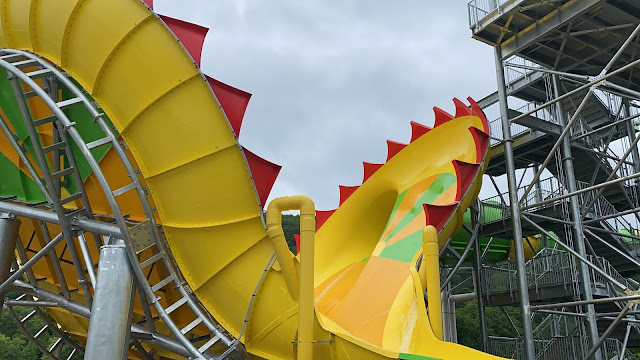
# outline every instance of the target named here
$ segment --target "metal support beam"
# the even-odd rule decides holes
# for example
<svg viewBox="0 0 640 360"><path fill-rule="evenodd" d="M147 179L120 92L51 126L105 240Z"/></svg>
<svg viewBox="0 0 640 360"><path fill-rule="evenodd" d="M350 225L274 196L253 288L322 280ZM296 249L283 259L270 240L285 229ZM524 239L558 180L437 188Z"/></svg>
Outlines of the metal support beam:
<svg viewBox="0 0 640 360"><path fill-rule="evenodd" d="M474 272L476 280L475 283L476 287L475 288L478 307L478 312L481 340L481 346L480 350L487 353L488 337L484 299L482 295L483 290L482 287L483 282L482 279L482 272L481 270L482 266L481 251L479 239L479 236L474 236L474 253L475 257L474 268ZM478 224L480 222L477 217Z"/></svg>
<svg viewBox="0 0 640 360"><path fill-rule="evenodd" d="M120 241L114 245L106 245L101 248L97 281L89 326L85 355L86 359L117 360L126 359L129 347L131 320L134 294L133 287L134 278L124 244Z"/></svg>
<svg viewBox="0 0 640 360"><path fill-rule="evenodd" d="M602 336L597 341L590 350L585 357L585 360L593 359L592 358L595 354L597 359L597 352L599 352L599 348L610 335L616 327L621 321L629 310L630 308L630 303L627 303L623 309L613 321L605 331Z"/></svg>
<svg viewBox="0 0 640 360"><path fill-rule="evenodd" d="M513 234L513 239L522 239L522 231L520 215L520 210L518 206L518 200L513 146L513 142L508 115L508 106L506 94L504 70L502 62L501 49L499 45L494 48L499 101L504 144L504 148L509 192L510 206ZM526 273L524 251L524 247L521 241L514 241L518 279L519 297L521 310L524 342L524 348L526 359L531 360L535 360L535 351L531 318L531 312Z"/></svg>
<svg viewBox="0 0 640 360"><path fill-rule="evenodd" d="M15 249L18 238L18 234L20 222L17 218L10 217L6 215L0 214L0 284L9 278L11 267L15 258ZM5 291L0 291L0 315L2 311L2 302L4 301Z"/></svg>
<svg viewBox="0 0 640 360"><path fill-rule="evenodd" d="M15 204L10 202L0 201L0 212L7 213L17 216L22 216L31 218L53 224L60 224L60 220L55 212L45 210L27 206ZM122 235L119 227L116 225L104 222L83 218L74 218L71 222L75 229L98 234L120 238Z"/></svg>
<svg viewBox="0 0 640 360"><path fill-rule="evenodd" d="M582 219L580 211L580 207L577 197L571 197L569 200L573 231L575 236L574 244L578 253L583 257L586 257L585 241L582 226ZM565 171L565 175L566 185L569 192L574 192L577 190L571 146L569 137L564 137L562 143L561 151L563 156L563 163ZM593 297L591 289L591 280L589 274L589 269L585 263L580 263L579 268L581 292L586 300L591 300ZM589 341L592 346L598 341L598 332L595 313L595 309L593 305L586 305L587 325L590 337ZM557 103L557 118L561 127L567 127L567 122L562 101ZM561 93L558 77L555 73L552 77L553 88L555 97L559 97ZM594 355L596 360L602 359L602 354L599 352Z"/></svg>

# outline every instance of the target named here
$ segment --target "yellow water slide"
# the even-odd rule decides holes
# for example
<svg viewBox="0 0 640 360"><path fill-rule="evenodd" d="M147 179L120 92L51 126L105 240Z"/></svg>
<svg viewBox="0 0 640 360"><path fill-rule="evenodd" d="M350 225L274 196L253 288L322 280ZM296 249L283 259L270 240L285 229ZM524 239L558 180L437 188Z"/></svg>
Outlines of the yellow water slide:
<svg viewBox="0 0 640 360"><path fill-rule="evenodd" d="M144 185L177 267L193 293L220 326L240 342L253 357L268 359L296 359L299 303L285 278L298 276L301 258L290 253L274 257L274 242L268 235L262 211L279 167L242 148L236 140L250 95L203 75L199 69L200 53L206 29L153 13L152 1L126 0L0 0L0 47L29 51L56 65L92 97L116 129ZM388 156L384 164L364 163L362 185L340 187L340 207L316 213L313 332L311 341L314 359L494 359L491 355L443 341L439 304L425 304L424 293L430 287L428 299L439 299L438 259L432 253L461 227L463 213L478 194L487 160L489 126L480 108L470 98L468 105L454 98L455 116L436 108L434 128L411 122L412 138L409 145L388 141ZM119 159L113 148L101 154L100 167L114 190L129 184L128 175L117 166ZM89 172L83 182L94 213L108 216L112 213L94 175ZM63 310L51 310L52 316L79 339L86 335L88 321ZM117 200L131 223L144 219L144 212L134 194L125 194ZM35 232L35 250L45 245L43 229L37 222L24 219L20 237L25 244ZM33 268L56 291L61 290L50 261ZM25 166L11 151L8 139L0 136L0 149L27 178ZM180 298L176 291L167 288L160 300L166 308ZM188 326L191 320L179 309L171 314L179 326ZM160 284L167 275L156 269L147 276L149 283ZM207 333L202 324L189 328L197 334ZM62 272L74 276L72 265L65 264ZM135 319L143 316L141 308L135 308ZM46 109L43 104L32 104L32 109ZM82 303L81 291L72 296ZM77 201L66 205L80 207Z"/></svg>

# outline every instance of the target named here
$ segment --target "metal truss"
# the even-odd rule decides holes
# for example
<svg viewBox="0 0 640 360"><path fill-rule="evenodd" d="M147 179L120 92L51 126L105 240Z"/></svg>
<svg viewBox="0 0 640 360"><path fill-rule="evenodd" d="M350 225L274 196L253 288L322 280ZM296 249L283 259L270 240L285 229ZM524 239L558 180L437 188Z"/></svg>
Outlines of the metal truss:
<svg viewBox="0 0 640 360"><path fill-rule="evenodd" d="M121 142L97 105L60 69L33 54L21 50L1 49L0 66L7 71L29 136L32 153L28 153L22 139L12 132L7 120L0 117L0 126L31 177L35 180L46 201L40 204L22 204L14 199L0 199L0 215L10 218L30 219L37 224L45 244L35 250L23 245L25 239L16 242L18 257L9 273L0 275L0 296L10 291L21 294L15 299L6 298L5 305L13 318L12 306L32 306L36 316L44 316L44 308L59 307L86 318L91 316L97 278L97 265L100 260L91 257L105 246L122 244L135 279L135 300L145 313L131 324L131 345L144 358L152 358L154 350L150 350L150 344L193 359L215 359L245 352L239 341L217 324L188 287L172 258L149 201L148 190L143 185L135 166L128 159L125 144ZM132 183L113 190L91 150L110 145ZM80 160L88 165L109 205L110 216L94 215L78 166ZM93 118L95 127L100 129L103 138L88 142L83 139L75 124L66 116L65 109L82 108ZM57 360L62 346L71 347L76 355L85 351L61 329L46 322L48 331L53 331L60 340L53 348L47 349L37 342L39 334L24 334L46 355ZM144 212L145 221L131 222L119 206L118 197L131 192L135 193ZM44 263L54 271L58 291L40 286L48 279L36 279L32 271L34 265ZM28 100L38 96L51 111L52 115L35 119ZM40 132L42 126L52 126L54 143L45 145ZM63 197L62 184L72 181L77 191ZM192 319L180 328L171 314L178 310L183 324L187 313ZM59 101L58 94L62 88L73 94L70 99ZM61 268L72 265L76 275L70 278ZM168 290L177 292L171 301L161 299ZM24 333L24 319L17 319L18 326ZM51 234L49 229L60 227L61 233ZM74 148L80 150L81 158L74 158ZM160 332L159 328L169 329L170 337ZM221 352L217 354L211 352L214 345ZM0 232L0 244L5 242ZM201 336L204 328L208 335Z"/></svg>
<svg viewBox="0 0 640 360"><path fill-rule="evenodd" d="M487 307L500 303L520 307L523 327L516 329L519 339L496 338L482 329L484 349L497 355L521 359L636 359L626 351L633 336L640 337L640 318L637 309L640 298L640 284L627 277L640 274L640 214L639 190L640 166L638 119L640 115L640 89L636 80L640 64L640 12L624 12L617 7L625 4L611 4L604 1L490 1L473 0L469 5L471 27L475 38L494 46L498 90L479 102L484 107L499 102L500 118L490 123L494 157L487 172L497 195L481 202L480 211L495 211L501 217L480 225L479 236L518 239L537 235L545 247L525 261L523 241L514 241L515 263L484 266L477 271L479 279L473 298L483 299ZM508 109L509 96L526 103L517 110ZM612 42L602 43L586 40L597 33ZM570 51L578 46L589 50L590 55ZM506 175L506 189L493 176ZM603 24L599 16L606 13L611 23ZM555 247L547 247L553 240Z"/></svg>

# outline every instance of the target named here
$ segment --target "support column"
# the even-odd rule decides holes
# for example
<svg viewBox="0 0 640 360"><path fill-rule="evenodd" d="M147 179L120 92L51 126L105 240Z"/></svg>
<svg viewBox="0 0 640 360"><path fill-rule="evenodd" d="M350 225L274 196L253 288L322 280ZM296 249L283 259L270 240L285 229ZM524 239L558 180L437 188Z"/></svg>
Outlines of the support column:
<svg viewBox="0 0 640 360"><path fill-rule="evenodd" d="M451 288L451 284L449 282L441 293L441 303L443 315L443 340L447 342L454 342L452 338L453 336L452 323L451 302L451 296L450 292ZM442 268L440 272L440 280L441 284L449 275L450 273L450 268Z"/></svg>
<svg viewBox="0 0 640 360"><path fill-rule="evenodd" d="M113 245L106 245L101 248L94 300L92 305L85 357L87 359L112 360L119 360L126 359L129 347L131 322L134 294L133 288L134 276L127 255L125 245L120 241Z"/></svg>
<svg viewBox="0 0 640 360"><path fill-rule="evenodd" d="M633 119L626 122L627 135L629 140L630 144L634 142L635 138L635 128L633 124L636 119ZM635 172L640 171L640 155L637 145L631 152ZM625 108L625 113L627 117L631 117L630 108L630 104L627 98L623 99L623 104Z"/></svg>
<svg viewBox="0 0 640 360"><path fill-rule="evenodd" d="M533 336L533 331L531 319L531 309L526 276L524 250L521 224L520 211L518 204L517 183L515 172L515 164L512 139L508 115L508 108L505 84L505 79L500 46L495 46L495 62L502 127L504 142L504 151L509 192L510 210L515 251L517 274L518 278L519 298L521 310L524 342L524 352L527 360L535 360L535 352Z"/></svg>
<svg viewBox="0 0 640 360"><path fill-rule="evenodd" d="M476 236L474 240L474 250L475 260L474 264L475 284L475 288L477 300L481 341L481 351L487 352L487 346L488 338L487 325L486 321L484 299L482 294L483 290L482 271L481 249L480 247L479 236Z"/></svg>
<svg viewBox="0 0 640 360"><path fill-rule="evenodd" d="M540 183L540 179L538 178L535 183L535 187L536 195L535 193L536 202L540 202L543 201L542 193L542 189ZM544 249L548 248L548 238L545 234L541 234L541 246L540 248ZM534 173L538 173L539 169L539 164L536 163L534 166Z"/></svg>
<svg viewBox="0 0 640 360"><path fill-rule="evenodd" d="M0 284L4 282L10 276L11 267L15 257L15 251L20 223L18 219L5 214L0 214ZM4 300L5 293L3 291L0 295L0 315L2 312L2 307Z"/></svg>
<svg viewBox="0 0 640 360"><path fill-rule="evenodd" d="M571 196L569 200L570 209L575 237L574 245L576 250L582 257L586 258L585 238L583 232L579 200L577 196ZM563 140L561 149L566 178L566 188L570 193L577 191L570 140L569 134ZM588 266L582 262L578 262L579 267L581 291L585 300L592 300L593 298L591 283ZM595 313L595 309L593 304L586 305L587 318L587 324L589 335L589 341L592 346L597 343L599 339ZM567 121L562 103L560 100L557 104L559 126L564 129L567 125ZM554 95L557 99L561 94L558 79L556 75L552 75L552 80L554 91ZM597 360L602 360L602 355L598 350L593 358Z"/></svg>

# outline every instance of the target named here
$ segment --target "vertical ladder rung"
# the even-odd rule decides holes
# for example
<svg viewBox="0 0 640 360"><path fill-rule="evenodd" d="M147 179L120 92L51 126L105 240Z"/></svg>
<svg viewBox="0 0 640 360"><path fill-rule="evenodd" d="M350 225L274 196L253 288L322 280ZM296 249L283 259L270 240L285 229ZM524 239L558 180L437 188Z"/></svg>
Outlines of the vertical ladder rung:
<svg viewBox="0 0 640 360"><path fill-rule="evenodd" d="M125 193L135 188L136 186L136 184L135 183L131 183L127 185L114 191L113 190L113 195L116 197Z"/></svg>
<svg viewBox="0 0 640 360"><path fill-rule="evenodd" d="M45 77L53 72L52 71L51 69L40 69L42 70L38 70L26 73L24 74L33 79L35 79Z"/></svg>
<svg viewBox="0 0 640 360"><path fill-rule="evenodd" d="M18 68L23 68L36 65L39 63L38 60L34 59L28 59L26 60L22 60L14 62L10 65L12 65Z"/></svg>
<svg viewBox="0 0 640 360"><path fill-rule="evenodd" d="M0 59L9 62L11 62L15 60L21 60L24 58L26 58L21 54L8 54L10 55L6 55L0 56Z"/></svg>
<svg viewBox="0 0 640 360"><path fill-rule="evenodd" d="M201 353L203 353L213 346L220 338L220 335L216 335L210 339L197 350Z"/></svg>
<svg viewBox="0 0 640 360"><path fill-rule="evenodd" d="M74 356L77 351L76 347L75 349L74 347L70 354L67 358L67 360L71 360Z"/></svg>
<svg viewBox="0 0 640 360"><path fill-rule="evenodd" d="M56 178L60 178L64 176L72 174L74 172L75 168L71 167L52 173L52 177Z"/></svg>
<svg viewBox="0 0 640 360"><path fill-rule="evenodd" d="M79 97L75 97L77 98L73 98L56 103L57 107L61 109L63 109L76 104L82 102L83 99Z"/></svg>
<svg viewBox="0 0 640 360"><path fill-rule="evenodd" d="M50 116L36 120L33 121L34 126L36 127L52 122L56 120L58 118L54 115L52 115Z"/></svg>
<svg viewBox="0 0 640 360"><path fill-rule="evenodd" d="M163 257L163 253L161 252L152 256L146 260L140 263L141 268L144 268L150 265Z"/></svg>
<svg viewBox="0 0 640 360"><path fill-rule="evenodd" d="M199 317L197 317L197 318L187 325L185 328L181 329L181 332L183 335L194 329L195 327L203 321L203 318Z"/></svg>
<svg viewBox="0 0 640 360"><path fill-rule="evenodd" d="M27 315L21 320L21 323L24 323L31 319L35 314L37 312L34 310Z"/></svg>
<svg viewBox="0 0 640 360"><path fill-rule="evenodd" d="M79 192L74 194L60 200L60 203L63 205L76 200L80 199L82 196L82 192Z"/></svg>
<svg viewBox="0 0 640 360"><path fill-rule="evenodd" d="M48 325L45 324L44 327L39 330L34 336L35 339L39 338L39 336L41 336L43 332L47 330L48 329Z"/></svg>
<svg viewBox="0 0 640 360"><path fill-rule="evenodd" d="M59 347L62 342L62 338L58 338L53 345L49 348L49 352L53 352L54 351Z"/></svg>
<svg viewBox="0 0 640 360"><path fill-rule="evenodd" d="M28 99L29 98L33 97L38 96L38 95L39 94L34 91L31 91L23 93L24 97ZM43 90L48 93L49 89L48 87L44 87Z"/></svg>
<svg viewBox="0 0 640 360"><path fill-rule="evenodd" d="M171 282L171 281L175 280L174 279L173 275L169 275L169 276L165 278L158 283L153 286L152 287L152 292L155 292Z"/></svg>
<svg viewBox="0 0 640 360"><path fill-rule="evenodd" d="M182 298L173 304L165 310L167 314L170 314L185 303L187 302L187 298L185 297Z"/></svg>
<svg viewBox="0 0 640 360"><path fill-rule="evenodd" d="M87 143L86 145L89 149L93 149L103 145L108 144L112 142L112 140L110 137L106 137Z"/></svg>

